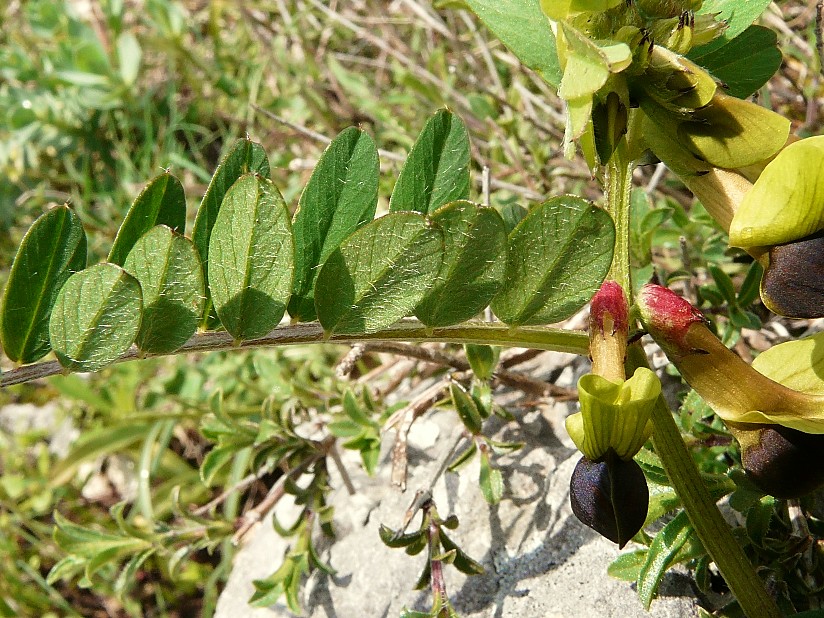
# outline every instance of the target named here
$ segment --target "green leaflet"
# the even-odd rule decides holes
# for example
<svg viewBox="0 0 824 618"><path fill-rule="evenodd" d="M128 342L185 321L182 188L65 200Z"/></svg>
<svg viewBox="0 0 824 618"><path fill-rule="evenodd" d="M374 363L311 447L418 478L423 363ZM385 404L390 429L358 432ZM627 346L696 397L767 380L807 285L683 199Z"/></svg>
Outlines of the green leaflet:
<svg viewBox="0 0 824 618"><path fill-rule="evenodd" d="M183 187L178 179L167 172L152 179L134 201L118 231L109 254L108 261L122 266L135 243L147 232L156 225L165 225L183 235L186 217L186 201Z"/></svg>
<svg viewBox="0 0 824 618"><path fill-rule="evenodd" d="M440 228L416 213L398 213L387 215L368 224L349 236L327 260L321 269L316 282L315 299L317 315L327 333L357 334L377 331L410 314L429 289L439 272L443 258L444 239Z"/></svg>
<svg viewBox="0 0 824 618"><path fill-rule="evenodd" d="M256 173L268 179L270 173L269 162L263 147L259 144L246 139L236 142L221 161L214 173L196 214L192 235L192 239L198 251L207 279L207 294L210 293L207 268L210 239L213 227L225 196L231 186L245 173Z"/></svg>
<svg viewBox="0 0 824 618"><path fill-rule="evenodd" d="M390 211L413 211L428 215L443 204L468 197L470 185L469 171L470 157L469 137L463 121L456 115L446 110L439 110L427 122L412 148L400 172L390 199Z"/></svg>
<svg viewBox="0 0 824 618"><path fill-rule="evenodd" d="M73 371L97 371L114 361L126 351L134 341L140 327L142 311L142 297L139 282L119 266L103 262L73 275L66 282L57 297L51 317L49 327L51 343L61 365Z"/></svg>
<svg viewBox="0 0 824 618"><path fill-rule="evenodd" d="M542 11L539 0L509 0L505 3L498 0L466 0L466 4L481 20L526 66L535 71L550 85L557 87L561 80L562 73L558 60L554 36L548 20Z"/></svg>
<svg viewBox="0 0 824 618"><path fill-rule="evenodd" d="M301 197L293 223L295 246L295 278L292 298L289 303L289 313L297 321L309 321L316 318L314 304L314 286L319 267L347 236L374 218L378 197L379 163L376 146L368 134L353 126L341 132L329 145L319 160Z"/></svg>
<svg viewBox="0 0 824 618"><path fill-rule="evenodd" d="M500 215L492 208L477 206L467 201L458 201L438 209L431 217L444 231L444 251L443 266L435 282L415 309L415 315L428 326L445 326L459 323L474 317L486 307L502 285L506 263L507 241L504 222Z"/></svg>
<svg viewBox="0 0 824 618"><path fill-rule="evenodd" d="M506 285L492 301L491 306L496 315L504 322L511 325L531 325L552 323L567 318L591 298L602 282L611 264L615 237L614 226L610 217L605 211L580 198L572 196L558 196L532 209L510 234L506 276Z"/></svg>
<svg viewBox="0 0 824 618"><path fill-rule="evenodd" d="M753 361L752 366L762 374L779 383L800 392L817 395L824 395L824 333L819 333L810 337L778 344L763 352Z"/></svg>
<svg viewBox="0 0 824 618"><path fill-rule="evenodd" d="M483 495L488 504L494 505L499 503L503 495L504 485L501 471L491 465L490 457L488 451L482 451L480 460L479 483L480 488Z"/></svg>
<svg viewBox="0 0 824 618"><path fill-rule="evenodd" d="M79 218L68 206L61 206L41 215L34 223L25 235L12 265L3 298L0 332L4 351L11 360L23 363L35 362L51 350L49 339L49 319L59 291L73 272L82 270L86 265L86 236Z"/></svg>
<svg viewBox="0 0 824 618"><path fill-rule="evenodd" d="M136 339L137 346L143 352L159 354L169 353L180 347L194 334L205 303L205 285L200 259L192 242L164 225L153 228L137 241L126 259L124 268L138 280L142 289L144 312L141 327Z"/></svg>
<svg viewBox="0 0 824 618"><path fill-rule="evenodd" d="M782 55L777 45L777 36L775 32L761 26L754 25L749 27L741 34L720 48L710 49L702 47L689 54L689 58L704 68L725 85L725 89L730 95L743 99L749 97L766 83L778 69L782 61Z"/></svg>
<svg viewBox="0 0 824 618"><path fill-rule="evenodd" d="M271 181L251 173L239 179L227 193L214 225L209 244L208 278L212 298L220 321L229 333L238 341L251 339L265 335L278 324L283 316L293 283L294 246L288 209L280 193Z"/></svg>
<svg viewBox="0 0 824 618"><path fill-rule="evenodd" d="M731 245L741 247L769 246L786 243L806 237L824 229L824 135L797 141L783 149L765 168L750 191L746 194L732 220L729 233Z"/></svg>
<svg viewBox="0 0 824 618"><path fill-rule="evenodd" d="M702 15L717 15L716 20L726 22L727 28L721 36L706 45L696 48L694 54L703 54L715 49L722 47L741 34L765 11L771 0L747 0L743 2L739 0L703 0L700 9L695 13Z"/></svg>
<svg viewBox="0 0 824 618"><path fill-rule="evenodd" d="M644 606L648 610L662 578L668 568L676 564L701 555L704 551L689 520L686 511L682 511L671 520L655 537L647 553L645 562L638 575L637 585L638 595Z"/></svg>
<svg viewBox="0 0 824 618"><path fill-rule="evenodd" d="M471 434L476 435L481 434L483 419L473 399L464 389L461 385L455 382L451 382L449 386L450 395L455 409L465 427Z"/></svg>

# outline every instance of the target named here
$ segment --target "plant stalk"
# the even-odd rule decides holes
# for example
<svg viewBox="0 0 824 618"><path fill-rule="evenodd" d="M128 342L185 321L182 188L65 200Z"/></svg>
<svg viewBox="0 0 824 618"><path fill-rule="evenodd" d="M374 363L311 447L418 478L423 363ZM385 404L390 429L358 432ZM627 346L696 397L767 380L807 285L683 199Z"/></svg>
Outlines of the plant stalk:
<svg viewBox="0 0 824 618"><path fill-rule="evenodd" d="M652 413L654 428L652 437L655 449L673 486L682 502L685 510L705 549L717 566L747 616L751 618L783 618L783 614L767 591L741 547L738 543L706 488L690 455L685 446L678 428L664 399L660 398Z"/></svg>
<svg viewBox="0 0 824 618"><path fill-rule="evenodd" d="M414 319L399 321L386 329L374 333L349 335L326 335L319 323L308 323L279 327L263 337L237 344L227 332L205 332L196 334L183 346L171 354L244 349L283 345L294 345L312 343L355 343L367 341L389 341L467 343L530 348L571 353L582 355L588 355L588 337L584 332L544 327L510 327L500 323L471 322L449 327L431 328ZM65 369L56 361L47 361L20 367L4 373L0 378L0 387L5 387L63 373ZM116 363L155 357L154 355L141 355L135 346L117 359Z"/></svg>
<svg viewBox="0 0 824 618"><path fill-rule="evenodd" d="M628 160L626 143L622 141L616 148L613 155L604 167L604 177L606 204L606 209L612 218L615 226L615 245L613 259L608 278L619 283L627 295L630 305L632 301L632 286L630 270L630 196L632 185L632 175L634 167L634 161Z"/></svg>

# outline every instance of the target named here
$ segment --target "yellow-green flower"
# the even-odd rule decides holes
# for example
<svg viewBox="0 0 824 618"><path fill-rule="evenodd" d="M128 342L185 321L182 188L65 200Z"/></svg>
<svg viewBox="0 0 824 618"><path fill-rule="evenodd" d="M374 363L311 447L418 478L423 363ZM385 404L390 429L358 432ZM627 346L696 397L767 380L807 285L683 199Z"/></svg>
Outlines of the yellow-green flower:
<svg viewBox="0 0 824 618"><path fill-rule="evenodd" d="M639 368L631 378L621 383L611 381L598 375L588 374L581 377L578 382L579 399L581 411L566 418L567 431L580 451L590 460L598 462L611 448L620 459L629 460L638 452L651 435L653 427L650 417L654 405L661 391L660 381L653 372L645 368Z"/></svg>

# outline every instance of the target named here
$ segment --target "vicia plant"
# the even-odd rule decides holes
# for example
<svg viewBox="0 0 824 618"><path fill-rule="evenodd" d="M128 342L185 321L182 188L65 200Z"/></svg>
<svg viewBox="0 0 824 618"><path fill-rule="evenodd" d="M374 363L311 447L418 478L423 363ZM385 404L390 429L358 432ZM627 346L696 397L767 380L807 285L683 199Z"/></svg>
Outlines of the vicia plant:
<svg viewBox="0 0 824 618"><path fill-rule="evenodd" d="M376 146L366 132L350 127L337 136L323 153L293 213L271 180L265 149L249 139L238 141L220 163L201 201L190 236L186 236L186 203L181 184L169 171L150 181L127 213L105 262L87 266L86 234L71 206L58 206L35 221L19 248L4 294L0 332L5 353L20 366L1 377L4 386L64 371L97 371L113 363L150 356L231 348L320 342L435 341L480 346L519 346L589 355L593 370L578 381L580 411L567 419L567 428L582 457L571 480L572 509L582 521L619 545L647 538L641 528L680 505L685 509L651 543L662 545L687 529L696 531L699 549L682 543L662 562L651 551L641 556L639 592L647 606L668 564L704 555L716 564L747 616L782 616L714 503L731 490L729 478L709 485L695 467L640 345L639 320L691 387L709 404L741 444L744 469L758 488L779 497L797 497L820 486L824 416L824 334L775 346L747 365L712 333L700 313L670 290L633 279L630 257L632 177L636 167L661 160L687 185L737 246L763 265L763 304L781 315L810 318L824 316L824 138L795 139L786 118L746 99L768 80L782 61L774 33L754 23L767 1L633 0L467 0L463 1L525 63L556 88L566 107L565 151L571 158L579 149L605 196L600 205L570 194L557 196L519 212L470 201L470 139L461 118L443 109L430 118L410 152L389 199L389 212L377 217L379 160ZM478 383L449 390L472 443L453 463L454 468L480 451L483 493L492 504L501 499L500 471L491 466L490 451L518 446L495 444L482 435L482 424L494 409L483 386L495 373L496 356L486 347L467 348ZM405 547L411 555L429 549L422 585L432 585L435 616L454 616L441 576L448 563L470 574L481 569L442 532L457 525L426 501L419 533L382 531L387 544ZM293 600L300 573L321 565L311 546L311 527L303 526L293 561L298 571L282 570L258 591L269 602L283 593ZM379 430L352 400L344 404L348 418L336 427L374 468ZM589 334L546 326L569 318L591 299ZM646 478L655 472L675 489L675 500L665 505L650 498ZM304 499L328 516L324 502L314 494ZM478 319L488 307L498 320ZM328 452L312 444L312 458ZM58 360L37 363L50 352Z"/></svg>

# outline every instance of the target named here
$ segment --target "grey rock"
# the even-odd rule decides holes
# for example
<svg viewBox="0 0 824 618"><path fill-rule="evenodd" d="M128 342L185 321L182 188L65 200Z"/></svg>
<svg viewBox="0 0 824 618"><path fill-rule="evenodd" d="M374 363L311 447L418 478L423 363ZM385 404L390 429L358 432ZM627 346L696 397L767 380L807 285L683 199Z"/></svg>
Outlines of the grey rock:
<svg viewBox="0 0 824 618"><path fill-rule="evenodd" d="M457 514L461 526L448 534L487 570L483 576L467 577L450 568L445 571L449 595L461 618L572 618L580 616L657 618L698 616L697 604L687 576L668 574L648 614L630 584L610 578L605 569L619 554L618 548L578 522L571 512L568 499L568 481L579 456L562 427L564 417L574 409L574 404L556 403L521 413L518 423L500 424L495 434L498 439L524 441L521 451L494 459L505 480L505 498L493 508L484 501L477 484L477 460L457 474L446 473L435 485L432 492L440 515ZM339 480L333 478L337 540L323 544L323 557L338 571L333 577L317 571L307 581L303 591L304 615L314 618L397 617L403 607L427 611L430 594L411 590L423 566L423 555L411 557L401 550L384 547L378 536L379 523L398 528L417 488L427 488L458 431L455 414L443 410L427 416L427 423L439 426L437 433L430 427L420 435L427 448L419 448L410 440L409 491L403 494L389 484L390 465L385 455L375 479L362 474L354 453L344 453L345 464L359 493L350 497ZM275 533L268 519L247 537L245 546L237 553L230 578L217 606L217 618L285 618L293 615L282 604L260 609L251 608L247 602L254 590L252 580L266 577L277 568L289 544ZM284 499L277 507L277 516L289 521L283 511L295 508ZM408 528L419 525L419 515ZM431 447L431 435L440 437ZM570 383L578 376L564 376Z"/></svg>

